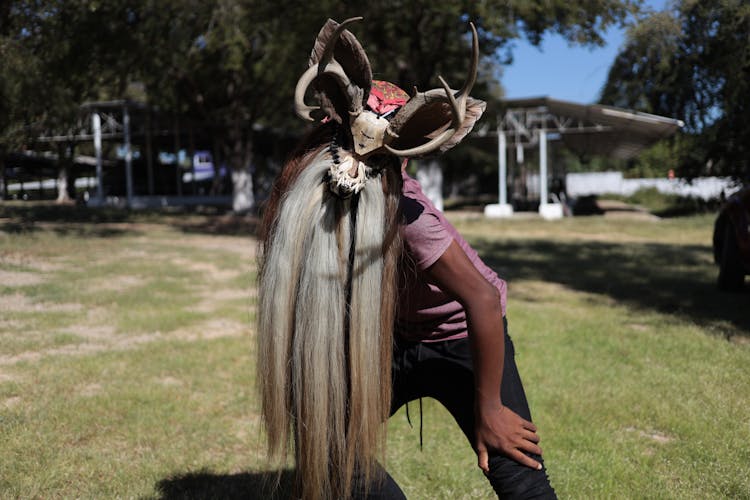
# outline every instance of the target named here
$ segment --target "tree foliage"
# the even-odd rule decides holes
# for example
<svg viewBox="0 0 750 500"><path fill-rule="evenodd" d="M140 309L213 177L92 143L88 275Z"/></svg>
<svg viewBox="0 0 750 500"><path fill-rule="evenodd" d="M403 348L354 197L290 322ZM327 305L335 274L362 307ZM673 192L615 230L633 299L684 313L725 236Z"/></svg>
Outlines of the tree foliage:
<svg viewBox="0 0 750 500"><path fill-rule="evenodd" d="M686 124L684 133L677 137L673 146L678 153L680 174L690 177L705 174L729 175L746 179L750 173L750 5L740 0L720 0L713 2L684 0L674 3L665 11L652 13L630 29L626 43L611 68L600 102L682 119Z"/></svg>
<svg viewBox="0 0 750 500"><path fill-rule="evenodd" d="M138 83L147 102L164 112L199 122L209 131L235 170L246 167L252 160L254 124L298 133L304 126L292 114L292 98L295 82L304 69L317 32L329 16L337 20L362 15L366 20L351 27L369 54L376 78L391 80L406 89L438 87L437 74L458 87L466 76L469 49L468 22L473 20L479 31L483 65L475 94L491 101L498 98L497 65L510 59L513 40L524 37L538 44L546 32L558 32L574 43L600 44L602 30L614 23L622 23L638 6L641 0L589 0L583 4L561 0L500 1L432 0L361 2L325 0L310 3L295 0L12 0L0 6L0 143L15 148L42 130L64 130L74 122L80 104L86 100L122 98Z"/></svg>

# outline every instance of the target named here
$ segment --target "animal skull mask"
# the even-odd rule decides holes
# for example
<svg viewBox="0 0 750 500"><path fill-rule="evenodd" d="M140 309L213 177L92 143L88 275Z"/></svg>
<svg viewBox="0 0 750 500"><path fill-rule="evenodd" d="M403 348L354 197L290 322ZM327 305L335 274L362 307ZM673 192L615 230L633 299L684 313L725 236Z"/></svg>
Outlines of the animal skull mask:
<svg viewBox="0 0 750 500"><path fill-rule="evenodd" d="M471 65L462 89L455 91L439 76L442 88L416 93L397 111L390 121L366 108L373 84L371 67L365 52L355 37L344 27L363 18L350 18L341 24L329 19L318 35L310 59L310 68L300 77L295 90L295 110L301 118L311 121L327 117L343 125L348 125L354 152L362 160L370 155L387 153L402 157L417 158L444 152L456 145L466 136L485 109L485 102L468 97L476 79L478 59L478 40L476 30L471 23L472 39ZM305 93L311 85L320 104L311 107L305 103Z"/></svg>
<svg viewBox="0 0 750 500"><path fill-rule="evenodd" d="M351 131L355 153L360 156L364 156L381 148L384 143L385 132L389 124L388 120L369 110L364 110L356 116L351 124Z"/></svg>

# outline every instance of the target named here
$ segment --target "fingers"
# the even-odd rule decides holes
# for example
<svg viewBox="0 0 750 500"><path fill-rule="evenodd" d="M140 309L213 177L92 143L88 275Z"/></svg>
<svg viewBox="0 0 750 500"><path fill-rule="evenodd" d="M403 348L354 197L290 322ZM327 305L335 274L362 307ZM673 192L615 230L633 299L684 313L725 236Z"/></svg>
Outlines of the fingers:
<svg viewBox="0 0 750 500"><path fill-rule="evenodd" d="M514 446L518 449L526 452L542 456L542 451L538 444L540 440L538 435L529 431L524 431L519 435L520 439L516 440L516 441Z"/></svg>
<svg viewBox="0 0 750 500"><path fill-rule="evenodd" d="M542 465L540 463L517 450L509 456L519 463L526 466L536 470L542 470Z"/></svg>
<svg viewBox="0 0 750 500"><path fill-rule="evenodd" d="M521 434L522 437L527 440L537 444L541 441L539 435L534 432L528 431L529 430L524 430Z"/></svg>
<svg viewBox="0 0 750 500"><path fill-rule="evenodd" d="M479 468L483 470L485 473L489 473L488 458L488 453L485 447L480 445L477 449L478 459L478 464Z"/></svg>
<svg viewBox="0 0 750 500"><path fill-rule="evenodd" d="M538 445L528 442L527 442L518 447L522 450L536 455L542 456L542 450Z"/></svg>
<svg viewBox="0 0 750 500"><path fill-rule="evenodd" d="M514 415L515 415L518 420L523 427L528 430L532 432L537 432L537 427L534 423L523 418L519 415L509 408L505 407L502 407L505 409L509 411Z"/></svg>
<svg viewBox="0 0 750 500"><path fill-rule="evenodd" d="M526 440L522 440L513 449L508 451L507 456L524 465L539 471L542 467L540 463L527 455L524 452L540 456L542 455L542 450L538 445ZM486 473L489 473L489 460L487 447L482 444L477 446L478 465L480 469Z"/></svg>
<svg viewBox="0 0 750 500"><path fill-rule="evenodd" d="M540 471L542 467L538 461L525 454L541 456L542 450L538 445L540 438L537 433L537 427L531 422L523 418L509 408L502 406L498 412L483 413L478 417L477 444L476 448L478 459L478 465L485 473L489 473L489 464L488 449L492 449L516 461L520 464Z"/></svg>
<svg viewBox="0 0 750 500"><path fill-rule="evenodd" d="M537 432L538 429L537 429L536 425L529 421L522 419L523 425L524 428L532 432Z"/></svg>
<svg viewBox="0 0 750 500"><path fill-rule="evenodd" d="M507 455L508 457L523 465L536 470L541 470L543 465L517 449ZM489 473L488 454L486 449L480 449L478 452L478 465L485 473ZM536 447L540 453L536 453L541 455L541 450Z"/></svg>

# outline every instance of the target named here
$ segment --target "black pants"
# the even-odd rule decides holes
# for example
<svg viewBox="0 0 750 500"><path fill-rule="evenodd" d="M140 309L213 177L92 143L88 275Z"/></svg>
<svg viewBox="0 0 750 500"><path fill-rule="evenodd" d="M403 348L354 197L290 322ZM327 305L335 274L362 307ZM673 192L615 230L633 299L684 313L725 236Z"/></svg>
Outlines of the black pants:
<svg viewBox="0 0 750 500"><path fill-rule="evenodd" d="M468 338L429 343L411 342L397 339L394 346L393 361L393 387L392 414L407 402L423 397L432 397L444 405L454 418L473 448L475 443L474 394L474 379L472 361ZM497 453L489 452L489 471L486 475L499 498L556 498L544 469L537 471ZM507 323L504 319L505 332L505 355L501 391L502 403L527 420L531 420L528 404L514 358L514 346L507 332ZM393 480L388 475L380 490L371 493L371 498L406 498ZM536 460L543 464L541 456L530 455Z"/></svg>

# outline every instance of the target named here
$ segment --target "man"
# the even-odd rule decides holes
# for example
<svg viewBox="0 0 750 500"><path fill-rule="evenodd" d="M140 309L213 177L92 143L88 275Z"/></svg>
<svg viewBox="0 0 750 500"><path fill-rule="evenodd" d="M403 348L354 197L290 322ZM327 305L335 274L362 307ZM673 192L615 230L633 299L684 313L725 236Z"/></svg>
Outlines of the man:
<svg viewBox="0 0 750 500"><path fill-rule="evenodd" d="M403 495L375 461L384 451L382 428L388 415L411 398L433 396L445 403L477 451L481 466L500 495L553 494L542 468L538 442L512 356L512 345L504 330L505 286L424 196L415 181L401 172L401 159L440 154L460 142L484 111L484 103L468 97L476 77L478 46L474 27L471 68L462 89L454 91L441 79L442 87L409 97L395 85L374 80L365 52L345 26L357 19L338 24L330 19L318 35L309 66L296 85L295 105L298 115L309 120L323 119L289 159L275 185L264 216L259 281L258 374L270 455L284 457L293 452L296 465L296 492L305 499ZM320 106L307 106L304 95L312 86Z"/></svg>
<svg viewBox="0 0 750 500"><path fill-rule="evenodd" d="M402 208L404 220L402 233L405 251L403 262L393 364L394 382L393 410L415 398L434 397L448 409L476 451L479 464L500 498L555 498L543 468L536 426L532 423L527 401L514 359L514 349L505 321L506 283L481 261L477 254L427 198L416 181L404 173Z"/></svg>

